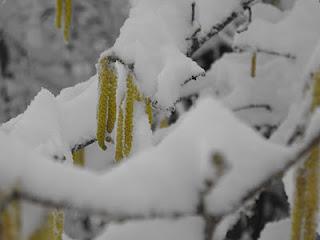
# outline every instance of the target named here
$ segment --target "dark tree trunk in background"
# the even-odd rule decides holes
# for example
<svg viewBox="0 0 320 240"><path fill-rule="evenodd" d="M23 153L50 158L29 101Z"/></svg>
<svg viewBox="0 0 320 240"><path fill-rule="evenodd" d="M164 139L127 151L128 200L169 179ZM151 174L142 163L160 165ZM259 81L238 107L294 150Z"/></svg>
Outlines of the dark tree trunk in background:
<svg viewBox="0 0 320 240"><path fill-rule="evenodd" d="M0 60L1 74L2 78L11 78L12 76L8 68L9 67L10 57L9 50L7 45L5 41L4 34L0 29Z"/></svg>

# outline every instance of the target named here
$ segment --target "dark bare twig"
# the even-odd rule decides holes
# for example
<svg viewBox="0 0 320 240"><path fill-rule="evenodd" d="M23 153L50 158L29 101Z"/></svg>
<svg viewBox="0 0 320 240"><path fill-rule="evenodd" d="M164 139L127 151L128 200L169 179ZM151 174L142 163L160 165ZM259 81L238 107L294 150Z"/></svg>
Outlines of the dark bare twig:
<svg viewBox="0 0 320 240"><path fill-rule="evenodd" d="M259 109L265 109L267 111L272 112L272 110L273 110L271 106L267 104L249 104L249 105L238 107L232 110L235 112L236 112L244 110Z"/></svg>
<svg viewBox="0 0 320 240"><path fill-rule="evenodd" d="M81 149L85 148L85 147L90 145L96 142L98 140L96 139L91 139L89 140L88 140L82 143L77 144L73 147L72 148L71 152L72 150L72 154L73 153Z"/></svg>
<svg viewBox="0 0 320 240"><path fill-rule="evenodd" d="M192 2L191 7L191 24L193 24L195 20L195 11L196 3L194 2Z"/></svg>
<svg viewBox="0 0 320 240"><path fill-rule="evenodd" d="M289 139L287 143L288 146L289 144L289 146L293 144L295 142L296 142L297 139L303 137L303 136L305 132L305 126L303 125L298 125L292 135Z"/></svg>
<svg viewBox="0 0 320 240"><path fill-rule="evenodd" d="M181 86L185 85L189 82L194 80L198 80L196 79L201 76L204 77L205 75L205 73L203 73L193 76L190 77L190 78L183 82L185 83L181 84Z"/></svg>
<svg viewBox="0 0 320 240"><path fill-rule="evenodd" d="M258 2L255 0L249 0L242 3L241 2L241 7L240 9L236 9L220 23L214 25L211 29L205 36L201 37L198 38L197 44L196 44L192 42L192 43L186 54L187 56L192 57L192 55L204 45L207 41L220 32L225 29L225 27L229 25L231 23L241 15L245 9L251 7L254 3ZM192 39L190 38L189 38L185 40Z"/></svg>
<svg viewBox="0 0 320 240"><path fill-rule="evenodd" d="M98 140L95 138L93 139L91 139L86 141L82 143L77 144L71 149L72 153L73 153L90 145L96 142ZM111 144L114 144L114 140L110 137L112 136L106 136L106 137L105 141Z"/></svg>
<svg viewBox="0 0 320 240"><path fill-rule="evenodd" d="M248 46L235 46L234 49L235 52L245 52L254 51L258 53L268 54L269 55L273 55L275 56L287 58L291 60L295 60L297 57L294 55L290 53L282 53L271 50L254 47Z"/></svg>

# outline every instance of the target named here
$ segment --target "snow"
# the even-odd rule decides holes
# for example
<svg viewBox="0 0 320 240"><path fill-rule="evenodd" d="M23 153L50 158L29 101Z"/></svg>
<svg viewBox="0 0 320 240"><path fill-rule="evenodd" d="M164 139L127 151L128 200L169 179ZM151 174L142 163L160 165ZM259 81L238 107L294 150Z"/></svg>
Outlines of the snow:
<svg viewBox="0 0 320 240"><path fill-rule="evenodd" d="M269 22L274 23L276 23L280 21L283 17L284 13L276 7L270 4L261 3L257 3L251 8L252 12L252 19L262 19Z"/></svg>
<svg viewBox="0 0 320 240"><path fill-rule="evenodd" d="M130 16L121 29L121 33L113 47L101 55L115 55L119 57L126 63L134 63L134 71L140 87L143 93L148 96L153 96L157 93L159 104L166 107L174 103L177 98L179 88L179 84L191 77L204 73L203 70L183 54L187 50L188 44L185 39L192 34L191 17L191 1L180 0L176 1L171 1L141 0L132 2L133 6L130 12ZM166 93L169 88L175 94L171 96ZM180 71L183 67L184 71ZM173 99L168 98L169 95Z"/></svg>
<svg viewBox="0 0 320 240"><path fill-rule="evenodd" d="M154 97L162 107L167 107L173 104L181 95L181 85L187 80L193 76L203 75L204 71L194 62L189 58L184 55L189 45L185 39L192 35L194 28L191 23L191 1L144 1L133 1L133 7L127 20L121 30L121 33L114 46L106 51L102 56L115 55L119 57L126 63L134 63L134 70L137 80L142 91L145 95ZM201 27L202 34L207 33L212 26L219 23L229 16L231 12L239 9L240 5L238 1L234 0L218 1L197 0L196 5L197 11L196 20Z"/></svg>
<svg viewBox="0 0 320 240"><path fill-rule="evenodd" d="M24 114L19 116L13 120L1 126L1 130L14 135L20 138L32 147L37 147L42 144L53 145L51 149L46 151L58 154L68 154L68 151L75 145L95 138L96 125L95 112L96 114L97 91L97 79L93 78L87 82L80 84L73 88L65 89L59 96L55 97L47 90L42 89L30 104Z"/></svg>
<svg viewBox="0 0 320 240"><path fill-rule="evenodd" d="M299 70L296 62L291 62L284 58L276 58L257 53L257 66L255 78L250 77L251 61L252 53L244 53L240 54L234 53L226 54L216 62L212 66L203 79L199 79L200 93L203 94L210 89L212 90L211 95L214 95L227 106L235 111L238 117L251 126L260 126L266 124L277 126L285 119L293 102L301 101L301 92L304 86L301 80ZM263 107L250 108L244 109L251 105L265 105L270 106L269 110ZM189 86L192 91L198 91L194 86L196 83ZM292 71L283 72L283 69L292 69Z"/></svg>
<svg viewBox="0 0 320 240"><path fill-rule="evenodd" d="M290 219L286 219L276 222L268 223L265 228L261 233L259 240L269 240L274 239L289 240L290 238L290 233L291 223Z"/></svg>
<svg viewBox="0 0 320 240"><path fill-rule="evenodd" d="M281 53L289 53L298 57L305 61L306 61L316 43L320 35L319 29L317 23L320 19L318 12L319 12L320 8L318 1L314 0L298 0L291 12L277 24L260 19L255 19L250 25L248 31L242 33L236 36L234 44L236 46L250 46L254 48L258 48L275 51Z"/></svg>
<svg viewBox="0 0 320 240"><path fill-rule="evenodd" d="M133 145L131 153L132 154L138 153L153 146L153 138L150 124L149 123L148 117L145 113L145 109L139 104L135 104L134 120L133 141Z"/></svg>
<svg viewBox="0 0 320 240"><path fill-rule="evenodd" d="M96 239L99 240L103 240L107 239L112 240L127 240L136 239L145 240L149 239L158 240L175 240L179 239L190 240L196 240L203 239L203 219L195 217L185 218L178 220L162 220L144 221L130 222L122 224L110 224L108 227L106 232Z"/></svg>
<svg viewBox="0 0 320 240"><path fill-rule="evenodd" d="M236 0L210 0L212 1L204 0L196 0L195 2L198 9L199 15L198 20L201 27L201 31L203 35L204 35L210 31L212 27L213 26L221 22L226 19L227 16L231 15L232 12L239 9L240 7L240 1Z"/></svg>
<svg viewBox="0 0 320 240"><path fill-rule="evenodd" d="M251 129L239 121L227 110L213 99L205 98L193 110L178 122L178 126L156 147L151 147L140 153L135 154L130 160L111 169L104 174L98 174L48 160L38 152L32 153L27 148L23 152L24 159L20 156L18 151L10 147L3 154L13 160L9 165L6 161L7 157L1 158L0 166L8 175L1 175L2 188L20 181L22 190L45 199L49 198L54 201L71 202L76 206L87 208L103 209L112 216L134 216L160 214L170 215L174 213L193 214L199 202L199 193L203 190L205 181L217 181L217 170L212 165L203 172L203 166L210 166L211 155L218 152L224 156L229 167L227 173L218 181L217 185L206 199L209 211L215 214L232 207L240 198L260 181L264 180L268 175L283 166L291 153L288 149L277 146L264 140ZM2 146L16 146L16 139L7 142ZM2 134L1 140L12 138ZM34 168L41 169L41 172L34 173ZM25 148L25 146L18 146L15 149ZM249 176L245 174L249 171L253 172Z"/></svg>
<svg viewBox="0 0 320 240"><path fill-rule="evenodd" d="M210 70L206 72L185 55L191 43L187 39L200 26L199 38L208 33L213 26L220 23L234 11L242 11L239 0L196 0L195 21L191 21L192 0L131 0L132 9L114 46L100 56L115 56L128 64L133 64L133 73L142 94L160 103L160 108L172 106L180 97L193 93L199 94L199 101L188 113L182 114L176 124L153 133L150 129L147 117L141 104L136 104L134 118L133 148L129 157L119 164L113 166L114 144L109 143L107 153L98 152L96 143L86 149L86 170L71 165L71 149L76 145L96 138L96 107L98 95L98 75L94 76L87 81L64 90L56 97L46 89L41 90L24 113L0 127L0 170L1 192L8 193L14 189L43 200L67 204L77 209L81 208L111 219L107 229L98 239L203 239L204 222L196 210L204 200L204 209L213 216L226 216L217 228L214 238L223 239L227 231L238 217L238 211L244 198L294 159L295 154L319 133L320 109L309 120L308 107L310 102L311 74L318 70L320 51L318 26L320 5L317 0L298 0L292 11L283 12L270 5L259 3L252 7L253 19L248 30L236 35L234 45L248 52L226 54L212 65ZM23 234L27 235L36 228L47 210L26 204L23 207ZM288 239L289 224L286 220L275 224L268 224L260 239ZM118 106L125 96L128 68L117 60L115 67L118 77L117 100ZM308 126L304 140L291 147L285 146L297 125ZM265 125L280 126L269 141L262 138L252 127ZM289 170L285 180L287 194L291 203L293 187L293 172ZM250 78L251 56L257 50L257 75ZM65 164L53 160L53 156L66 157ZM192 81L184 86L185 81L195 76L200 76L197 81ZM139 221L118 222L128 217ZM266 107L245 108L251 105L262 105ZM273 55L262 50L281 53ZM289 53L293 58L280 55ZM165 114L161 112L156 118ZM158 217L162 219L147 219Z"/></svg>

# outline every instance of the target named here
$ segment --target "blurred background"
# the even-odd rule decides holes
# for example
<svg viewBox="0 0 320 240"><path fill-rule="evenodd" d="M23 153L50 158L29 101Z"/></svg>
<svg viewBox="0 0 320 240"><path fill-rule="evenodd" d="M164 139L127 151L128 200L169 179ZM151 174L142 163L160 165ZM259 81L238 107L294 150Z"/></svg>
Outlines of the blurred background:
<svg viewBox="0 0 320 240"><path fill-rule="evenodd" d="M0 0L0 123L4 122L22 112L41 87L49 89L53 94L57 94L62 88L73 85L79 82L86 80L95 73L95 64L101 52L113 44L119 33L120 28L128 14L129 5L127 0L73 0L73 15L71 31L71 40L69 44L64 44L62 33L54 27L55 9L55 0Z"/></svg>

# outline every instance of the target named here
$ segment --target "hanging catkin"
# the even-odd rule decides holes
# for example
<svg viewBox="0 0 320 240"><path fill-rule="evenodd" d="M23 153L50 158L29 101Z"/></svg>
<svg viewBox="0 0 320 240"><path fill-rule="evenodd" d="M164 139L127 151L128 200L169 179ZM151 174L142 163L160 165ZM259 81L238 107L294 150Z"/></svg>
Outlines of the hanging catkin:
<svg viewBox="0 0 320 240"><path fill-rule="evenodd" d="M302 239L307 240L312 240L316 239L317 218L318 208L318 190L319 186L318 182L319 168L319 148L320 147L316 146L312 148L310 155L304 165L304 168L299 170L297 176L295 199L295 203L292 214L292 225L291 240L298 240ZM311 109L312 113L320 104L320 72L316 72L313 77L314 83L313 99Z"/></svg>
<svg viewBox="0 0 320 240"><path fill-rule="evenodd" d="M15 201L8 205L8 206L2 214L1 213L0 220L0 239L11 240L16 240L20 239L20 206L18 201Z"/></svg>
<svg viewBox="0 0 320 240"><path fill-rule="evenodd" d="M97 140L100 147L104 150L106 150L105 140L107 128L111 132L114 127L116 116L116 87L117 89L116 76L114 70L109 66L109 62L107 58L100 59L99 70L99 99L97 111ZM108 100L110 99L109 103L111 103L108 108ZM108 126L106 125L108 120Z"/></svg>
<svg viewBox="0 0 320 240"><path fill-rule="evenodd" d="M160 120L160 126L159 126L162 130L162 128L166 128L169 127L169 119L167 116L165 117L164 118Z"/></svg>
<svg viewBox="0 0 320 240"><path fill-rule="evenodd" d="M37 230L33 233L29 240L42 240L46 239L51 240L62 240L64 220L63 212L55 210L48 214L46 222Z"/></svg>
<svg viewBox="0 0 320 240"><path fill-rule="evenodd" d="M311 155L306 163L307 175L306 183L305 204L306 204L305 208L305 212L304 233L303 231L304 236L303 240L314 240L316 237L317 220L318 206L318 185L319 151L319 147L314 147L311 152Z"/></svg>
<svg viewBox="0 0 320 240"><path fill-rule="evenodd" d="M153 120L152 104L150 98L145 98L145 113L147 114L149 123L151 128Z"/></svg>
<svg viewBox="0 0 320 240"><path fill-rule="evenodd" d="M65 0L64 13L64 41L68 43L70 39L70 31L72 16L72 0Z"/></svg>
<svg viewBox="0 0 320 240"><path fill-rule="evenodd" d="M110 77L110 81L107 96L108 94L108 108L107 127L107 132L110 133L113 131L115 125L116 119L116 115L117 105L116 101L117 83L117 79L115 74L113 72Z"/></svg>
<svg viewBox="0 0 320 240"><path fill-rule="evenodd" d="M122 102L119 107L118 113L117 124L116 141L115 159L117 162L123 159L124 147L124 138L123 133L124 125L123 127L124 119L122 107Z"/></svg>
<svg viewBox="0 0 320 240"><path fill-rule="evenodd" d="M306 184L305 173L305 169L300 167L297 171L296 183L295 184L295 189L294 206L292 210L292 214L291 233L291 240L299 240L301 236L303 223L304 216L305 210L304 212L305 202L304 204L305 198L305 188Z"/></svg>
<svg viewBox="0 0 320 240"><path fill-rule="evenodd" d="M56 9L55 24L56 28L60 29L62 24L62 18L63 4L63 0L56 0Z"/></svg>
<svg viewBox="0 0 320 240"><path fill-rule="evenodd" d="M306 203L305 210L304 237L304 240L314 240L316 237L317 220L318 206L318 190L319 186L318 181L319 181L318 177L319 171L319 146L312 147L312 149L309 157L305 165L306 171L306 182L305 205ZM313 77L314 83L313 99L311 109L313 113L319 105L320 107L320 72L316 72Z"/></svg>
<svg viewBox="0 0 320 240"><path fill-rule="evenodd" d="M251 77L254 78L256 77L256 66L257 54L255 51L252 55L251 60Z"/></svg>
<svg viewBox="0 0 320 240"><path fill-rule="evenodd" d="M73 163L74 165L83 167L85 164L85 149L83 148L78 150L73 153Z"/></svg>
<svg viewBox="0 0 320 240"><path fill-rule="evenodd" d="M133 121L134 107L134 103L136 96L136 86L134 85L133 78L132 74L129 74L127 78L127 90L126 101L125 112L125 116L124 125L125 123L124 132L124 156L128 156L130 152L132 147L133 131Z"/></svg>

